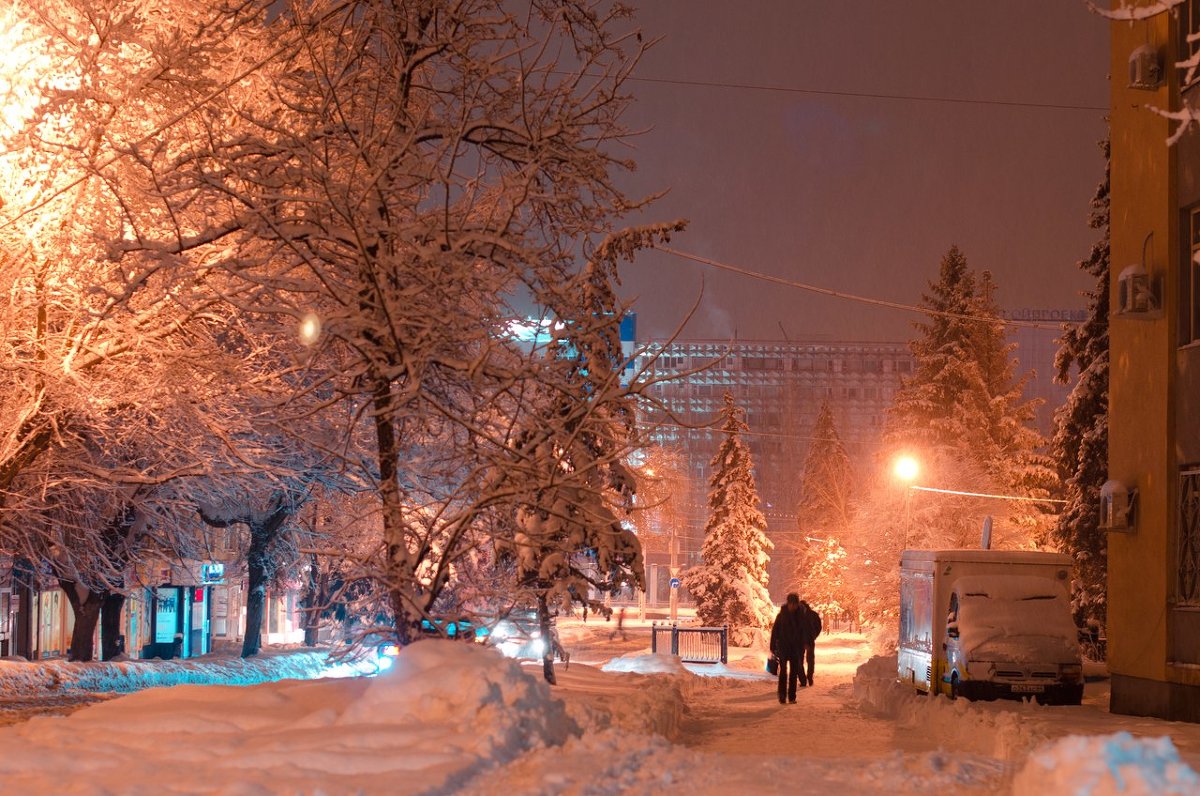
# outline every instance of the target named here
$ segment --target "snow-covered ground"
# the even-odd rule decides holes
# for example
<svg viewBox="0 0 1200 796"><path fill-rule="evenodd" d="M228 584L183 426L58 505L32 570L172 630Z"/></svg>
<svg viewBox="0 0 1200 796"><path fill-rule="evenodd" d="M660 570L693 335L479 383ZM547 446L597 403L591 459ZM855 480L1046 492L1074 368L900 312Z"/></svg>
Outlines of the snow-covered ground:
<svg viewBox="0 0 1200 796"><path fill-rule="evenodd" d="M508 660L487 647L425 640L402 651L393 668L373 678L294 679L245 685L186 685L148 689L79 709L67 717L40 717L0 730L0 778L6 792L100 794L216 793L233 794L541 794L918 793L1200 794L1200 726L1109 716L1105 684L1089 683L1084 707L1049 707L1018 703L971 703L915 696L894 683L894 660L869 657L864 638L844 633L821 636L815 687L801 691L797 705L778 704L773 679L762 671L763 651L733 649L727 666L680 665L673 657L648 655L648 631L632 622L626 639L610 639L611 623L564 623L560 633L573 658L554 688L541 681L539 669ZM312 654L291 654L254 662L159 662L91 665L0 663L0 696L27 693L57 679L56 691L122 690L178 677L247 683L279 676L313 677L321 672Z"/></svg>

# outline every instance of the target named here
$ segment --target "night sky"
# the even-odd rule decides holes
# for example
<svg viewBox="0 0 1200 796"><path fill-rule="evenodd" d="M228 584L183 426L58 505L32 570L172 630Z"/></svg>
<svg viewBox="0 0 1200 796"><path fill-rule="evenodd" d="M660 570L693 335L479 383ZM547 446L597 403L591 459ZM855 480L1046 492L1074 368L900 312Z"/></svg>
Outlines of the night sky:
<svg viewBox="0 0 1200 796"><path fill-rule="evenodd" d="M651 128L632 142L639 170L625 182L633 194L669 189L668 195L634 221L687 217L691 227L671 243L680 250L748 269L850 293L915 305L950 244L960 245L974 269L994 272L1003 308L1081 308L1091 280L1076 267L1098 235L1086 225L1091 195L1104 170L1097 142L1104 137L1108 87L1108 25L1077 0L810 2L806 0L644 0L637 15L646 37L665 36L644 58L631 85L637 100L626 118L634 129ZM721 271L655 251L622 270L626 298L635 298L640 337L669 335L704 289L700 308L682 332L684 338L908 340L915 314L824 297ZM1069 106L1065 108L931 101L660 83L650 79Z"/></svg>

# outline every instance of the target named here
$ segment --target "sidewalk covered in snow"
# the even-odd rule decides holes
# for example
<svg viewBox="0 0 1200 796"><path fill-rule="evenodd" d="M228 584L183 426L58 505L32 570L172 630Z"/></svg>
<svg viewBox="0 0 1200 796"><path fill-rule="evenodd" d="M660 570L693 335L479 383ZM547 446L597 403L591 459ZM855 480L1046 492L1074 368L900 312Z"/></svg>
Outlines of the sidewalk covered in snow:
<svg viewBox="0 0 1200 796"><path fill-rule="evenodd" d="M1085 784L1092 793L1199 793L1200 727L1111 716L1102 708L1103 684L1082 708L919 698L894 683L894 660L868 657L864 638L843 633L821 638L817 682L795 705L778 705L758 649L733 649L727 666L683 666L675 659L638 649L637 629L613 660L595 660L608 639L604 623L563 629L578 653L553 689L540 678L539 668L501 657L493 648L425 640L403 650L392 669L374 677L294 679L243 685L257 677L312 678L328 673L317 654L293 653L244 662L240 673L217 661L170 663L178 675L228 683L145 689L58 717L43 717L0 730L0 776L9 788L31 793L228 793L450 793L641 794L794 793L797 781L820 793L1071 793ZM168 662L114 664L110 674L76 679L71 688L116 681L118 672L157 666L165 682ZM0 681L16 686L18 670L105 669L109 665L0 665Z"/></svg>

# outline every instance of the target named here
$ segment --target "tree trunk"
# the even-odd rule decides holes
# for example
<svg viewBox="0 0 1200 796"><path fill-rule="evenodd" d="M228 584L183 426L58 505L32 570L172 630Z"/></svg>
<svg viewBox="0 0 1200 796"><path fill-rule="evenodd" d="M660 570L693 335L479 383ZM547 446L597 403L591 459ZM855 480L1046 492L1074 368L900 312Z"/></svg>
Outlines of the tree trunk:
<svg viewBox="0 0 1200 796"><path fill-rule="evenodd" d="M125 653L125 639L121 632L121 613L126 598L124 594L118 593L109 593L104 596L101 608L101 660L109 661Z"/></svg>
<svg viewBox="0 0 1200 796"><path fill-rule="evenodd" d="M60 579L60 585L66 595L74 616L74 625L68 655L69 661L90 662L94 657L94 638L105 593L88 590L76 582Z"/></svg>
<svg viewBox="0 0 1200 796"><path fill-rule="evenodd" d="M398 443L391 415L393 400L390 381L379 377L374 393L374 419L379 469L379 491L383 513L384 536L387 550L386 571L390 605L392 609L397 642L401 647L411 643L415 636L414 630L420 618L414 615L409 601L405 599L404 584L409 583L410 555L405 543L403 523L400 512L401 501L398 465Z"/></svg>
<svg viewBox="0 0 1200 796"><path fill-rule="evenodd" d="M302 600L302 621L304 629L304 645L308 647L316 646L319 634L321 614L324 608L326 590L324 586L325 579L320 572L318 556L314 553L310 553L309 575L304 596Z"/></svg>
<svg viewBox="0 0 1200 796"><path fill-rule="evenodd" d="M554 670L554 657L555 653L551 630L550 617L545 592L541 591L538 596L537 612L541 637L543 644L543 672L545 680L552 685L556 685L556 678Z"/></svg>
<svg viewBox="0 0 1200 796"><path fill-rule="evenodd" d="M261 647L261 633L264 615L268 573L267 550L269 538L262 528L251 526L251 541L248 557L248 590L246 600L246 626L241 658L248 658L257 655Z"/></svg>
<svg viewBox="0 0 1200 796"><path fill-rule="evenodd" d="M248 505L231 513L212 511L203 506L197 506L202 520L213 527L227 527L233 524L245 524L249 527L250 545L247 558L248 586L246 598L246 629L241 657L245 658L252 657L260 651L263 619L265 611L266 589L273 574L273 563L270 556L274 541L288 516L297 507L290 505L286 493L278 492L272 496L269 507L264 511L259 511Z"/></svg>

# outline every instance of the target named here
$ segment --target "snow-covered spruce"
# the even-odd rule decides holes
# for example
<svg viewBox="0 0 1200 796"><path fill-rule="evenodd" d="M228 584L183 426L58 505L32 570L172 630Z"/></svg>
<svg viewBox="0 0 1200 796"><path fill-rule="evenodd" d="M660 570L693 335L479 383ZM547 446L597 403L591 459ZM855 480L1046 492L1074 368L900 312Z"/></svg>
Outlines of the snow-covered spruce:
<svg viewBox="0 0 1200 796"><path fill-rule="evenodd" d="M683 582L696 602L698 616L704 624L712 626L728 625L731 643L749 647L758 633L769 627L775 612L767 588L768 579L767 566L773 546L765 534L766 520L760 510L750 453L741 435L748 427L744 419L744 410L736 405L732 396L727 392L722 412L724 437L711 463L712 473L708 498L709 513L701 552L703 563L683 574Z"/></svg>

